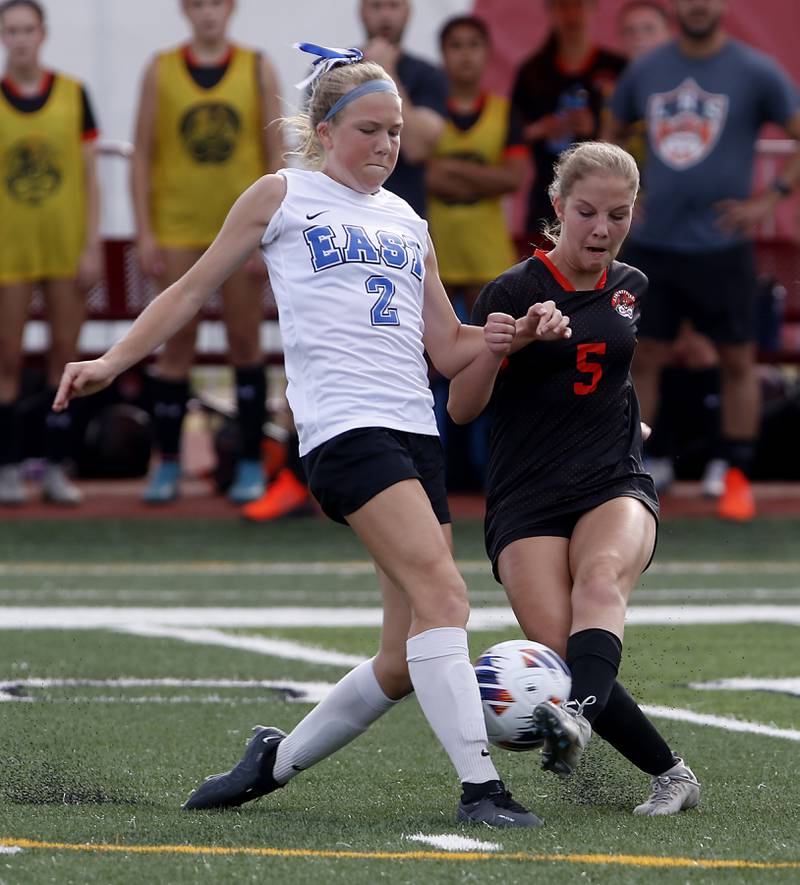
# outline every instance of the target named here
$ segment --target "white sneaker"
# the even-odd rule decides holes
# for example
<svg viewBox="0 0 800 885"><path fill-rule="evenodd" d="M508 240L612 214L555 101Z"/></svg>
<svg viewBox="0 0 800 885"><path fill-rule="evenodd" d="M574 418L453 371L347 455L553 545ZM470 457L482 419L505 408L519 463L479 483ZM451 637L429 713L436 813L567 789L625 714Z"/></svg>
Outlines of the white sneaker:
<svg viewBox="0 0 800 885"><path fill-rule="evenodd" d="M685 765L682 759L676 757L676 765L663 774L652 778L651 783L652 792L649 798L634 809L634 814L652 816L668 815L696 807L699 801L700 785L696 777L689 767Z"/></svg>
<svg viewBox="0 0 800 885"><path fill-rule="evenodd" d="M666 492L675 480L674 466L671 458L667 457L651 457L646 459L645 464L645 468L652 478L658 492Z"/></svg>
<svg viewBox="0 0 800 885"><path fill-rule="evenodd" d="M707 463L701 481L702 493L704 497L718 499L723 495L725 488L725 476L729 465L727 461L721 458L714 458Z"/></svg>
<svg viewBox="0 0 800 885"><path fill-rule="evenodd" d="M5 464L0 466L0 506L16 506L24 504L27 500L27 494L22 477L22 469L20 464Z"/></svg>
<svg viewBox="0 0 800 885"><path fill-rule="evenodd" d="M544 740L541 766L543 770L550 770L562 777L567 777L574 771L591 737L592 731L591 725L582 712L585 706L595 703L595 696L590 696L582 702L574 700L564 701L558 704L546 700L535 707L532 718L533 728Z"/></svg>
<svg viewBox="0 0 800 885"><path fill-rule="evenodd" d="M42 479L42 486L44 499L52 503L64 506L75 506L81 503L83 499L83 494L69 479L62 464L58 463L48 462L45 467Z"/></svg>

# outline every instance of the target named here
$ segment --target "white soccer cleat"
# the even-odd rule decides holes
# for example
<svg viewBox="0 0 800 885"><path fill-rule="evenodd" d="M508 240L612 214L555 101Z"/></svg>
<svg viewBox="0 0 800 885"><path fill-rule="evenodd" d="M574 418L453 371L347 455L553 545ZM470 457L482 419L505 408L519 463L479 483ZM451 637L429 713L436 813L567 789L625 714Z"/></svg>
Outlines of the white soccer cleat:
<svg viewBox="0 0 800 885"><path fill-rule="evenodd" d="M707 463L701 480L701 487L703 496L709 498L718 499L723 495L725 488L725 476L729 465L726 460L719 458L714 458Z"/></svg>
<svg viewBox="0 0 800 885"><path fill-rule="evenodd" d="M22 473L22 467L18 464L6 464L0 466L0 505L5 506L18 506L27 502L27 494L23 480Z"/></svg>
<svg viewBox="0 0 800 885"><path fill-rule="evenodd" d="M676 757L676 765L662 775L653 777L651 781L652 792L649 798L634 809L634 814L650 816L668 815L696 807L699 802L700 784L696 777L689 767L685 765L682 759Z"/></svg>
<svg viewBox="0 0 800 885"><path fill-rule="evenodd" d="M59 463L48 462L45 467L42 479L43 498L48 502L63 506L77 506L83 501L83 494L69 479L63 466Z"/></svg>

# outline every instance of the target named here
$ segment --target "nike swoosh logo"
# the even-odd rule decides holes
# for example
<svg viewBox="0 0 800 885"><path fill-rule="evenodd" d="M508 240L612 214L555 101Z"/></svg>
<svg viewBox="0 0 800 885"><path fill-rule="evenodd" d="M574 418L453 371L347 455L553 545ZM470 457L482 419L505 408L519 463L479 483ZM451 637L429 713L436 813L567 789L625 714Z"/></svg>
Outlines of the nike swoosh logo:
<svg viewBox="0 0 800 885"><path fill-rule="evenodd" d="M325 212L330 211L328 210L320 210L320 211L313 214L306 214L307 221L308 220L312 220L314 219Z"/></svg>
<svg viewBox="0 0 800 885"><path fill-rule="evenodd" d="M485 750L481 750L481 755L485 757L487 757L491 754L490 753L489 751L484 749Z"/></svg>
<svg viewBox="0 0 800 885"><path fill-rule="evenodd" d="M292 765L293 770L300 772L306 770L296 765Z"/></svg>

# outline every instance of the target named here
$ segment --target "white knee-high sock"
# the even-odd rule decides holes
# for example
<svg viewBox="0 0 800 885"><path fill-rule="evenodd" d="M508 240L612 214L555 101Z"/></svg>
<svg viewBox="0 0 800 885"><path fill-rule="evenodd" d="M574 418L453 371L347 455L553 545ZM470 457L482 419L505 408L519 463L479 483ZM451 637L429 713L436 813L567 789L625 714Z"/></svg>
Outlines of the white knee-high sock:
<svg viewBox="0 0 800 885"><path fill-rule="evenodd" d="M421 708L429 723L454 765L461 781L480 784L492 780L499 780L499 776L489 756L486 728L476 676L469 658L466 629L453 627L432 628L407 640L407 658L410 676Z"/></svg>
<svg viewBox="0 0 800 885"><path fill-rule="evenodd" d="M363 733L369 725L398 702L386 697L373 672L373 658L359 665L336 684L328 696L315 707L287 736L279 745L272 776L280 783L285 783L302 771L327 757Z"/></svg>

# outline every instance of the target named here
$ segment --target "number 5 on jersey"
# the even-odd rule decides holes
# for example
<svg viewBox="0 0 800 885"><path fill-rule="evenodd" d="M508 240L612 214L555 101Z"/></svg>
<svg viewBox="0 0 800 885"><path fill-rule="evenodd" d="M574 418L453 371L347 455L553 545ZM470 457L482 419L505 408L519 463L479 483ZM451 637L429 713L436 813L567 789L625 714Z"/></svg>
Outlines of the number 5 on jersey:
<svg viewBox="0 0 800 885"><path fill-rule="evenodd" d="M572 389L576 395L587 395L595 392L603 373L603 368L600 361L589 359L593 356L603 356L606 352L606 342L586 343L577 345L577 370L590 376L589 382L575 382Z"/></svg>

